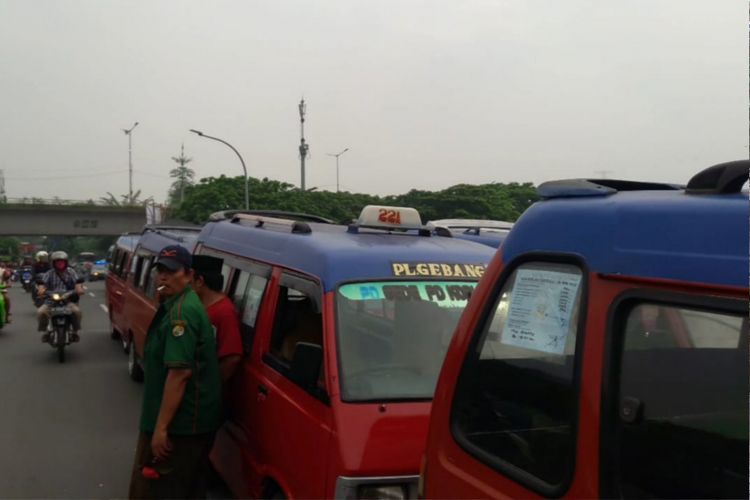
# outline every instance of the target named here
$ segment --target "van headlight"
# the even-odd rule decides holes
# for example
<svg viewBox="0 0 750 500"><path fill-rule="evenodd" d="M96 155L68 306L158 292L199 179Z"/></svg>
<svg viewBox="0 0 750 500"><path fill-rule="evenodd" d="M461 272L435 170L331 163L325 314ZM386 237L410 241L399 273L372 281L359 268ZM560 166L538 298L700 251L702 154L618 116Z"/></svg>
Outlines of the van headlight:
<svg viewBox="0 0 750 500"><path fill-rule="evenodd" d="M406 500L408 497L408 487L405 485L362 485L357 488L357 498L363 500Z"/></svg>

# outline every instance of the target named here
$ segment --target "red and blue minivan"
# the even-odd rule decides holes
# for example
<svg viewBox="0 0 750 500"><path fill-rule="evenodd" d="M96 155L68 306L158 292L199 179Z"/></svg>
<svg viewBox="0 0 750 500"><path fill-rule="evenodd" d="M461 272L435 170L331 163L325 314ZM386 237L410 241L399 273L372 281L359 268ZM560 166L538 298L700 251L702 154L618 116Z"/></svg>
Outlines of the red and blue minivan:
<svg viewBox="0 0 750 500"><path fill-rule="evenodd" d="M686 186L610 180L577 180L543 183L538 190L542 199L519 218L476 290L455 332L437 384L421 481L423 498L746 498L748 488L748 193L741 190L748 179L749 160L720 164L696 174Z"/></svg>
<svg viewBox="0 0 750 500"><path fill-rule="evenodd" d="M239 311L245 355L241 367L225 389L227 420L219 432L211 456L213 465L235 496L242 498L416 498L419 463L425 447L429 414L436 380L454 328L495 250L487 246L433 234L412 208L366 206L356 223L345 226L314 219L235 213L227 220L208 222L199 235L195 253L222 258L226 289Z"/></svg>

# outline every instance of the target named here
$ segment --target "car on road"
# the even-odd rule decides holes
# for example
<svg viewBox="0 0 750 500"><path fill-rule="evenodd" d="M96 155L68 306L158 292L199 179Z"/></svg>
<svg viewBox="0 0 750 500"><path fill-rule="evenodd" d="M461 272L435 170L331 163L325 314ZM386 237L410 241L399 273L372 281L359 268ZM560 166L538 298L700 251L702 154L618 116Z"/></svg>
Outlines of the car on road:
<svg viewBox="0 0 750 500"><path fill-rule="evenodd" d="M109 266L105 263L97 263L99 262L93 264L88 273L88 281L99 281L106 280L107 275Z"/></svg>
<svg viewBox="0 0 750 500"><path fill-rule="evenodd" d="M430 221L427 225L433 227L437 230L443 229L449 231L453 237L484 244L494 248L498 248L506 238L514 224L510 222L491 220L469 219L442 219L440 220Z"/></svg>
<svg viewBox="0 0 750 500"><path fill-rule="evenodd" d="M459 323L438 380L421 478L423 498L739 498L748 495L748 193L741 188L748 181L749 160L720 164L696 174L686 186L614 180L546 182L537 188L542 199L521 216L492 262Z"/></svg>
<svg viewBox="0 0 750 500"><path fill-rule="evenodd" d="M238 371L225 389L228 420L218 433L211 457L215 468L237 498L415 498L420 458L423 452L435 382L455 325L494 251L487 246L433 234L414 209L372 206L364 208L357 222L349 226L256 214L235 213L230 219L206 224L197 240L196 253L223 259L226 291L239 309L245 357Z"/></svg>

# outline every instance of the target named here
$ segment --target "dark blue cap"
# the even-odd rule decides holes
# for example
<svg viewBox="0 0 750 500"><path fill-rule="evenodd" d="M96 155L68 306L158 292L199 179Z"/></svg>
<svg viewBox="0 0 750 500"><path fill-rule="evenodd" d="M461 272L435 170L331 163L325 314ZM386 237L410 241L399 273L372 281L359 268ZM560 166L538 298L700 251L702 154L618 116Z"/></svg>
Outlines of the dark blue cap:
<svg viewBox="0 0 750 500"><path fill-rule="evenodd" d="M172 271L177 271L182 268L188 269L192 267L192 256L190 252L182 246L176 245L168 245L161 250L155 263L153 264L156 266L162 266Z"/></svg>

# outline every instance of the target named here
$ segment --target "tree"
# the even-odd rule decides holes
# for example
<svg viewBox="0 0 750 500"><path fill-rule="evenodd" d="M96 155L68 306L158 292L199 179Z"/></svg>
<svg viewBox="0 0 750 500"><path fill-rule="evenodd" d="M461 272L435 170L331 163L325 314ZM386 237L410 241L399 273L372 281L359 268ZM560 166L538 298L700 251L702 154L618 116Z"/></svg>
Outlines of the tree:
<svg viewBox="0 0 750 500"><path fill-rule="evenodd" d="M171 157L179 166L170 170L170 177L177 179L172 183L169 194L169 205L183 204L185 195L185 189L189 186L194 185L195 171L185 165L194 160L185 156L184 151L184 143L181 147L181 154L177 157Z"/></svg>
<svg viewBox="0 0 750 500"><path fill-rule="evenodd" d="M448 218L468 218L514 221L538 198L533 184L507 184L495 183L479 185L460 184L441 191L430 191L412 190L405 194L382 197L360 193L317 191L302 191L290 184L274 180L249 178L250 209L281 210L319 215L341 223L349 223L358 216L362 208L369 204L377 204L414 207L419 211L424 221ZM243 177L222 177L201 179L198 184L186 187L183 202L175 208L174 215L183 220L200 223L206 220L211 213L241 207L244 199Z"/></svg>
<svg viewBox="0 0 750 500"><path fill-rule="evenodd" d="M139 190L132 194L132 199L129 194L119 195L122 201L118 200L116 196L109 192L105 193L108 195L105 197L100 197L100 201L105 205L110 206L131 206L142 205L145 201L140 200L141 190Z"/></svg>

